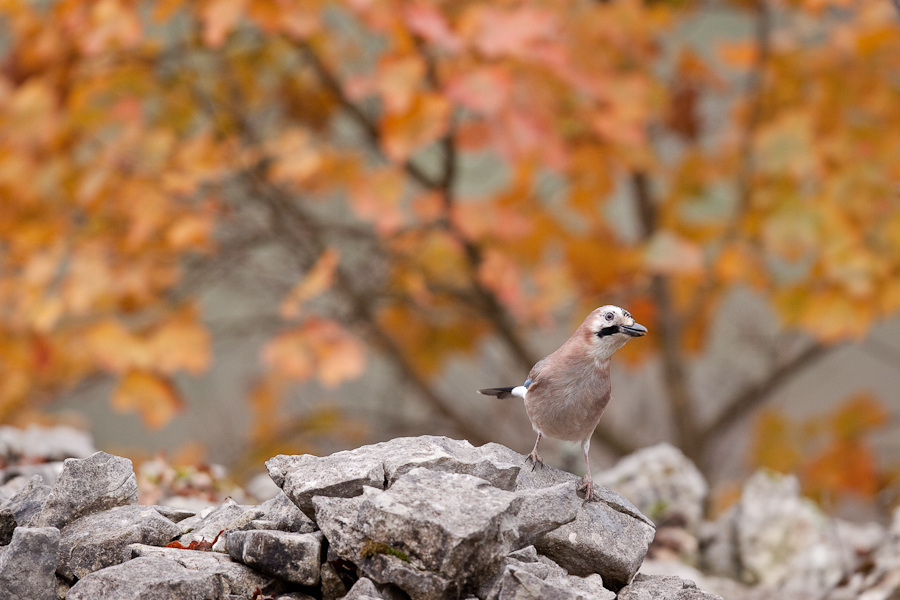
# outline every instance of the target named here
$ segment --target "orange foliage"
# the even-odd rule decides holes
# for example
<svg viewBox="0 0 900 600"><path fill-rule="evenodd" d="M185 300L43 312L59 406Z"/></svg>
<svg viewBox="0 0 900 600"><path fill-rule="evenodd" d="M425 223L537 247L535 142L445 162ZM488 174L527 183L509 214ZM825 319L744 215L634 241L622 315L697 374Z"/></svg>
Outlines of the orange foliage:
<svg viewBox="0 0 900 600"><path fill-rule="evenodd" d="M757 419L752 454L752 464L784 472L798 472L805 493L817 498L827 494L847 494L871 498L888 482L889 474L877 461L868 437L888 422L889 412L870 395L863 393L850 398L840 405L830 414L802 423L793 422L775 409L768 409Z"/></svg>
<svg viewBox="0 0 900 600"><path fill-rule="evenodd" d="M816 18L775 18L771 37L712 40L712 50L680 41L672 58L661 51L673 45L670 31L688 31L701 5L681 2L338 0L185 0L100 2L7 0L0 2L5 54L0 73L0 417L11 420L95 374L119 378L113 402L160 427L184 404L172 377L208 368L214 329L204 321L197 285L215 272L238 270L252 256L253 274L277 282L259 294L285 322L262 350L271 394L282 393L284 382L314 380L331 388L364 372L367 344L399 365L401 373L427 381L455 354L472 353L486 336L501 331L512 349L516 332L558 321L559 314L620 298L652 331L662 308L690 313L692 324L677 341L685 352L701 351L718 301L732 286L747 285L767 296L787 326L808 332L824 343L860 337L875 320L900 312L900 202L897 195L900 118L896 73L900 68L900 27L889 2L793 2L777 10ZM648 291L654 277L671 283L672 307L661 307ZM770 415L760 434L777 446L789 443ZM854 433L835 451L866 460ZM648 344L629 346L623 355L632 363L659 341L648 335ZM724 7L749 21L756 18L737 0ZM716 121L705 118L710 97L717 101ZM841 480L840 486L863 490L865 485ZM842 5L839 19L822 9Z"/></svg>

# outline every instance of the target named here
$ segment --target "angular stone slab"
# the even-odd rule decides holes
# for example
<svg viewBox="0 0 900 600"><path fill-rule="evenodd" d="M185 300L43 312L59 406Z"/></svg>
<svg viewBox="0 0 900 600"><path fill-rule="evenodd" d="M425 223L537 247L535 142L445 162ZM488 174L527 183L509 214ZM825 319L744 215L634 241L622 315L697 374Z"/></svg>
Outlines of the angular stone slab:
<svg viewBox="0 0 900 600"><path fill-rule="evenodd" d="M186 547L193 541L202 542L213 542L222 531L229 529L236 523L245 522L258 517L262 514L258 507L240 505L230 498L226 498L219 506L213 509L195 525L192 530L179 537L178 541ZM187 520L182 522L182 530L186 524Z"/></svg>
<svg viewBox="0 0 900 600"><path fill-rule="evenodd" d="M220 580L208 573L189 569L173 561L156 557L140 557L90 574L76 583L67 593L66 600L143 600L149 598L157 598L169 600L191 600L221 598L224 594Z"/></svg>
<svg viewBox="0 0 900 600"><path fill-rule="evenodd" d="M387 490L364 499L359 509L357 527L372 543L365 555L393 555L419 569L435 573L459 584L461 588L476 586L494 572L506 554L518 541L516 514L522 502L515 494L493 487L486 481L472 476L440 472L417 467L401 477ZM401 583L393 582L411 594Z"/></svg>
<svg viewBox="0 0 900 600"><path fill-rule="evenodd" d="M233 560L230 555L220 552L198 551L174 548L163 548L133 543L129 548L133 559L144 558L166 559L190 570L200 572L214 579L224 595L230 594L245 598L251 597L257 588L267 594L276 593L282 589L282 584L279 580Z"/></svg>
<svg viewBox="0 0 900 600"><path fill-rule="evenodd" d="M654 576L642 574L638 574L632 583L619 591L617 600L724 600L721 596L699 590L694 582L675 576Z"/></svg>
<svg viewBox="0 0 900 600"><path fill-rule="evenodd" d="M125 458L115 456L102 452L98 452L85 459L66 459L63 468L40 512L33 517L31 525L38 527L48 526L61 528L79 517L115 507L137 503L138 493L136 479L131 461Z"/></svg>
<svg viewBox="0 0 900 600"><path fill-rule="evenodd" d="M460 594L460 583L429 570L417 568L406 561L394 555L382 554L376 554L364 559L359 566L360 570L375 582L383 584L393 584L408 594L412 600L444 600L450 598L458 598Z"/></svg>
<svg viewBox="0 0 900 600"><path fill-rule="evenodd" d="M656 532L654 528L628 515L614 510L602 502L590 502L582 505L575 520L541 537L535 544L538 551L548 557L574 575L585 576L596 573L601 575L606 586L615 591L627 585L639 568Z"/></svg>
<svg viewBox="0 0 900 600"><path fill-rule="evenodd" d="M82 578L90 573L131 559L131 554L127 547L131 544L140 543L163 547L180 534L180 527L162 515L152 506L131 505L119 507L85 516L72 522L61 531L58 574L69 581Z"/></svg>
<svg viewBox="0 0 900 600"><path fill-rule="evenodd" d="M59 531L55 528L33 528L19 527L14 531L10 544L0 556L0 598L36 600L57 600L55 570L60 537Z"/></svg>
<svg viewBox="0 0 900 600"><path fill-rule="evenodd" d="M508 554L495 578L479 590L479 597L485 600L493 600L513 598L519 599L562 598L592 600L615 600L615 593L603 587L602 577L595 574L585 578L568 575L564 569L546 557L538 554L533 545Z"/></svg>
<svg viewBox="0 0 900 600"><path fill-rule="evenodd" d="M343 600L385 600L375 585L370 579L363 577L356 581L352 587L343 598Z"/></svg>
<svg viewBox="0 0 900 600"><path fill-rule="evenodd" d="M370 579L363 577L355 582L350 590L342 598L342 600L404 600L407 596L404 592L391 585L377 585Z"/></svg>
<svg viewBox="0 0 900 600"><path fill-rule="evenodd" d="M592 589L587 586L581 589L570 584L570 578L562 578L554 580L542 579L527 570L514 567L508 567L503 574L498 600L545 600L551 598L555 600L616 600L616 594L601 587Z"/></svg>
<svg viewBox="0 0 900 600"><path fill-rule="evenodd" d="M40 512L51 492L51 487L44 484L42 476L34 475L26 485L1 505L5 509L9 509L17 524L21 526L28 526L32 518Z"/></svg>
<svg viewBox="0 0 900 600"><path fill-rule="evenodd" d="M305 515L311 519L315 516L312 501L313 496L340 497L346 498L359 495L362 491L363 485L383 489L384 485L384 469L381 459L371 454L370 447L364 447L355 450L339 452L325 457L319 457L311 455L279 455L266 462L266 466L272 479Z"/></svg>
<svg viewBox="0 0 900 600"><path fill-rule="evenodd" d="M420 467L443 472L471 475L488 481L494 486L504 490L511 491L515 489L515 484L521 465L508 461L504 455L497 455L490 446L475 447L465 440L456 440L442 436L421 436L415 437L398 438L369 447L372 453L382 457L386 479L389 486L405 473Z"/></svg>
<svg viewBox="0 0 900 600"><path fill-rule="evenodd" d="M574 482L569 482L546 488L524 489L516 492L517 497L521 500L521 507L518 513L519 544L532 544L545 534L575 520L580 507L576 494L578 484Z"/></svg>
<svg viewBox="0 0 900 600"><path fill-rule="evenodd" d="M336 558L348 560L355 563L360 561L362 549L366 541L366 535L360 530L358 518L359 509L363 501L369 496L383 492L366 486L363 490L363 495L352 498L314 497L313 502L315 510L316 522L329 543L328 550L329 560Z"/></svg>
<svg viewBox="0 0 900 600"><path fill-rule="evenodd" d="M292 583L307 586L313 586L319 583L323 536L321 532L304 534L280 531L263 530L229 531L225 541L226 552L235 560L260 571Z"/></svg>
<svg viewBox="0 0 900 600"><path fill-rule="evenodd" d="M316 523L304 514L280 489L276 496L259 505L258 510L259 514L255 517L250 510L232 523L230 529L243 530L277 530L298 533L311 533L317 530Z"/></svg>

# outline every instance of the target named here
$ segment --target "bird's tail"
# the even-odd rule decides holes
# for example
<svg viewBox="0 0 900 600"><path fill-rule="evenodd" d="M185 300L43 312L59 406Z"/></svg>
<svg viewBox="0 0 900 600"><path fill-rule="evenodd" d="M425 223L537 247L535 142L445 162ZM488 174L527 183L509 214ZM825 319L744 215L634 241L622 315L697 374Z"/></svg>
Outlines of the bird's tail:
<svg viewBox="0 0 900 600"><path fill-rule="evenodd" d="M494 396L501 399L513 396L512 391L515 387L501 387L497 388L493 388L479 389L478 393L485 395Z"/></svg>

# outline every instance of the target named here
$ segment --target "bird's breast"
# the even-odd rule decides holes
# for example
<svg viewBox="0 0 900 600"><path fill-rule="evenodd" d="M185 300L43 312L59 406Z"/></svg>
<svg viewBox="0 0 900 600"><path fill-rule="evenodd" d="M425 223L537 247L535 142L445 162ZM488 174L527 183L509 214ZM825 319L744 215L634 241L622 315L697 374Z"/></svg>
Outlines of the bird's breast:
<svg viewBox="0 0 900 600"><path fill-rule="evenodd" d="M591 435L598 423L610 399L610 388L608 378L586 377L557 381L547 381L529 390L525 400L525 408L530 420L539 431L553 438L570 441L580 441Z"/></svg>

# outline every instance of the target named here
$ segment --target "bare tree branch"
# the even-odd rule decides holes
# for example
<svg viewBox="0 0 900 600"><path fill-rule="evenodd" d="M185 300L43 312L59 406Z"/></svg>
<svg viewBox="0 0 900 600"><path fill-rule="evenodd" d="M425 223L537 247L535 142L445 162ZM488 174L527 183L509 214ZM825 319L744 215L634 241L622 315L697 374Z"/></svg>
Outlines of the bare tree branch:
<svg viewBox="0 0 900 600"><path fill-rule="evenodd" d="M527 348L527 344L517 333L513 320L492 291L483 285L478 278L478 269L482 261L481 249L465 236L452 222L451 213L454 200L453 190L457 168L457 154L453 124L440 142L443 153L442 174L436 179L428 176L411 160L404 161L404 169L411 178L424 187L438 192L441 196L445 213L442 225L461 245L470 270L470 280L476 297L480 303L487 319L494 324L500 336L522 367L528 370L537 360L537 356ZM320 79L366 135L376 152L381 153L381 134L378 128L364 112L346 96L339 81L310 46L306 44L303 49ZM428 69L428 75L433 86L437 87L436 73L429 56L424 56Z"/></svg>
<svg viewBox="0 0 900 600"><path fill-rule="evenodd" d="M764 403L776 389L788 381L798 373L812 364L833 350L835 346L827 346L817 343L813 343L790 360L778 367L764 380L740 393L728 402L725 408L708 424L698 433L697 437L702 445L708 445L716 438L726 433L728 429L748 416L748 414Z"/></svg>
<svg viewBox="0 0 900 600"><path fill-rule="evenodd" d="M375 151L381 154L381 133L376 125L365 113L362 109L348 98L340 82L308 44L300 46L320 80L327 89L337 100L340 105L361 129L369 140ZM411 160L406 160L403 165L404 169L411 178L427 189L440 190L442 186L442 182L429 176Z"/></svg>
<svg viewBox="0 0 900 600"><path fill-rule="evenodd" d="M765 71L769 61L771 52L772 20L771 11L764 0L756 0L753 7L756 13L755 34L756 53L754 63L747 75L745 91L750 103L748 116L743 128L740 146L740 162L736 178L737 204L734 218L724 236L726 243L737 234L739 218L748 210L752 194L752 180L756 165L754 146L755 137L762 120L765 96Z"/></svg>
<svg viewBox="0 0 900 600"><path fill-rule="evenodd" d="M694 400L688 385L687 370L680 343L682 333L680 317L675 311L669 288L668 276L660 275L653 275L650 285L650 293L654 300L658 313L656 336L660 345L666 394L672 419L675 426L676 442L685 454L696 461L702 452L702 447L696 435L696 426ZM650 189L650 183L645 173L637 172L631 176L645 238L649 238L658 226L657 208Z"/></svg>

